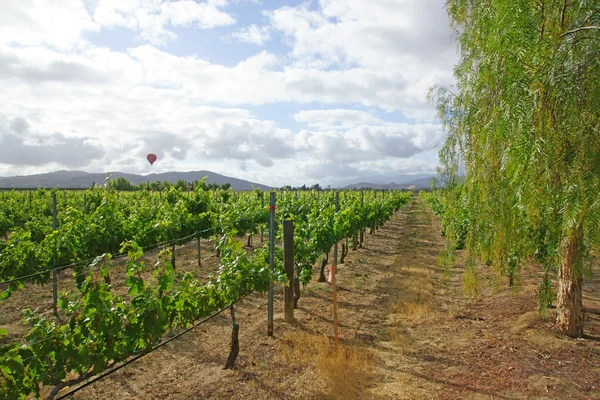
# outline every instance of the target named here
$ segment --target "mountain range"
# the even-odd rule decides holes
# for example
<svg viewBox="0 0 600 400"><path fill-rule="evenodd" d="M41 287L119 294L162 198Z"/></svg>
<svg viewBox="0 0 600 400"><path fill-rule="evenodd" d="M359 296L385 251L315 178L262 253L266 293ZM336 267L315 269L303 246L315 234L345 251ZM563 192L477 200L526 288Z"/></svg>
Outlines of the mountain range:
<svg viewBox="0 0 600 400"><path fill-rule="evenodd" d="M221 185L229 182L234 190L251 190L255 188L267 191L273 187L262 184L226 176L209 171L169 172L145 175L141 175L118 172L100 173L89 173L81 171L63 171L32 175L9 177L0 177L0 189L63 188L91 188L93 184L103 185L108 175L114 180L121 177L137 185L141 183L161 181L175 182L181 180L188 182L193 182L206 177L206 184L214 183ZM406 182L390 184L362 182L345 186L344 189L358 189L362 188L395 190L406 189L417 189L428 188L432 176L415 176L406 175L398 177Z"/></svg>
<svg viewBox="0 0 600 400"><path fill-rule="evenodd" d="M221 185L229 182L234 190L251 190L254 188L258 188L262 190L268 190L272 188L270 186L230 177L208 171L174 172L156 173L146 175L140 175L117 172L101 173L89 173L81 171L57 171L43 174L9 177L0 178L0 188L20 188L24 189L35 188L91 188L94 183L102 186L109 175L114 181L121 176L133 184L137 185L141 183L161 181L176 182L181 179L187 182L193 182L201 179L207 176L206 184L214 183Z"/></svg>
<svg viewBox="0 0 600 400"><path fill-rule="evenodd" d="M344 189L373 189L396 190L401 190L405 189L412 190L425 189L430 187L431 180L435 176L430 176L413 180L403 183L397 183L381 184L365 182L358 183L345 186Z"/></svg>

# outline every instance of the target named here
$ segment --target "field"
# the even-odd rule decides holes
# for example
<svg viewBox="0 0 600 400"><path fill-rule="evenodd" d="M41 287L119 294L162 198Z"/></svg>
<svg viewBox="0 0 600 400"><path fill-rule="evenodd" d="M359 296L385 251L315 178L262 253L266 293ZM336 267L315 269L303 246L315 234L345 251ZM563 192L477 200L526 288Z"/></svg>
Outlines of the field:
<svg viewBox="0 0 600 400"><path fill-rule="evenodd" d="M379 0L374 2L342 0L279 2L209 0L71 1L3 1L0 79L4 95L0 115L0 400L199 399L453 399L600 399L600 0L552 1Z"/></svg>
<svg viewBox="0 0 600 400"><path fill-rule="evenodd" d="M333 352L331 284L317 282L318 269L302 294L294 325L283 322L282 286L276 290L274 338L266 336L266 295L252 294L236 307L236 319L240 326L240 353L234 370L222 369L230 348L231 318L224 313L159 349L75 394L75 399L279 398L388 399L438 398L443 399L482 398L600 398L600 321L596 314L588 314L585 339L569 339L554 332L552 311L544 319L536 312L539 277L534 268L524 268L518 288L508 288L483 266L477 267L483 280L479 297L471 298L463 293L464 266L461 252L457 252L455 266L450 272L441 265L439 256L446 247L437 219L416 196L407 209L399 211L387 224L366 237L363 248L349 254L337 275L340 337L340 350ZM585 306L591 310L600 308L599 283L596 279L586 285ZM178 250L181 268L195 268L195 254L184 247ZM207 246L205 266L209 270L213 256Z"/></svg>
<svg viewBox="0 0 600 400"><path fill-rule="evenodd" d="M266 293L271 285L305 286L311 281L313 266L319 256L329 254L335 243L341 242L340 264L352 244L356 248L366 232L378 229L409 201L410 194L399 192L335 192L271 193L271 206L262 192L236 193L225 189L207 190L199 186L192 193L173 188L161 193L144 191L133 194L120 193L113 190L99 189L64 197L55 192L38 191L32 197L14 191L1 207L4 239L0 244L0 275L5 308L0 335L3 347L0 359L0 392L10 399L45 392L49 398L55 398L64 389L74 386L113 368L121 368L136 358L153 352L206 317L217 315L251 293ZM284 219L293 219L294 225L293 240L285 242L281 227ZM283 269L283 244L295 250L286 276ZM269 237L270 245L257 244L259 232ZM322 262L318 280L325 281L326 262ZM59 196L63 201L59 211Z"/></svg>

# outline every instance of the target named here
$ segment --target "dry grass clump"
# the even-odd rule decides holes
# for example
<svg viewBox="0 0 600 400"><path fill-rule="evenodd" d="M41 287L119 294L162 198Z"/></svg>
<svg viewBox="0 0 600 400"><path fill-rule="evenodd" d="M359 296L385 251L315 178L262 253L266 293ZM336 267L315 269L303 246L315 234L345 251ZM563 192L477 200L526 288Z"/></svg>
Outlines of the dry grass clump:
<svg viewBox="0 0 600 400"><path fill-rule="evenodd" d="M389 339L394 345L394 350L399 354L404 354L410 351L414 344L414 340L410 334L407 329L399 325L391 326L387 331Z"/></svg>
<svg viewBox="0 0 600 400"><path fill-rule="evenodd" d="M367 392L374 377L374 368L372 364L372 356L368 350L352 346L338 345L337 350L333 345L328 337L321 335L315 335L303 332L290 332L285 333L278 347L280 358L299 367L314 368L319 378L323 381L325 396L329 399L367 399L371 397Z"/></svg>
<svg viewBox="0 0 600 400"><path fill-rule="evenodd" d="M425 317L429 314L430 310L430 303L416 302L400 300L392 304L390 310L392 314L399 314L403 317L417 318L421 317Z"/></svg>

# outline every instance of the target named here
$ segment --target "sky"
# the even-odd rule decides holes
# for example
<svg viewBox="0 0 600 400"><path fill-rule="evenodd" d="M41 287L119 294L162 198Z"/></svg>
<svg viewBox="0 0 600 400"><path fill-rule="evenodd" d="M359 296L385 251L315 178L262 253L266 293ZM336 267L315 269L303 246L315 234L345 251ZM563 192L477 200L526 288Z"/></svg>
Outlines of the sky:
<svg viewBox="0 0 600 400"><path fill-rule="evenodd" d="M333 185L364 181L391 182L406 174L436 174L437 155L445 136L432 104L427 101L427 92L434 84L452 85L452 69L457 60L457 47L447 18L443 0L315 0L309 1L237 0L0 0L0 176L31 174L67 169L94 172L117 171L144 174L155 172L205 170L269 185ZM148 153L158 154L158 161L151 167L145 158Z"/></svg>

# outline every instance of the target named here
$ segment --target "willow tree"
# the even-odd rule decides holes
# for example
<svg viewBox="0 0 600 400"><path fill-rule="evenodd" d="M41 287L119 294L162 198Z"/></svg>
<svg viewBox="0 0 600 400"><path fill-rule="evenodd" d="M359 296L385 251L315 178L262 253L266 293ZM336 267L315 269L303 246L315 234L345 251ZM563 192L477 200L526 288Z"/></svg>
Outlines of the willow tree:
<svg viewBox="0 0 600 400"><path fill-rule="evenodd" d="M458 163L464 164L468 201L473 211L468 245L471 255L484 256L499 265L505 265L508 260L520 260L544 252L540 259L551 276L557 270L557 325L562 332L573 337L583 336L582 284L584 279L591 271L590 249L600 242L600 6L598 0L447 0L447 10L459 42L460 60L455 69L456 89L453 93L439 86L432 91L437 100L438 112L448 132L446 144L440 154L442 165L449 171L455 170Z"/></svg>

